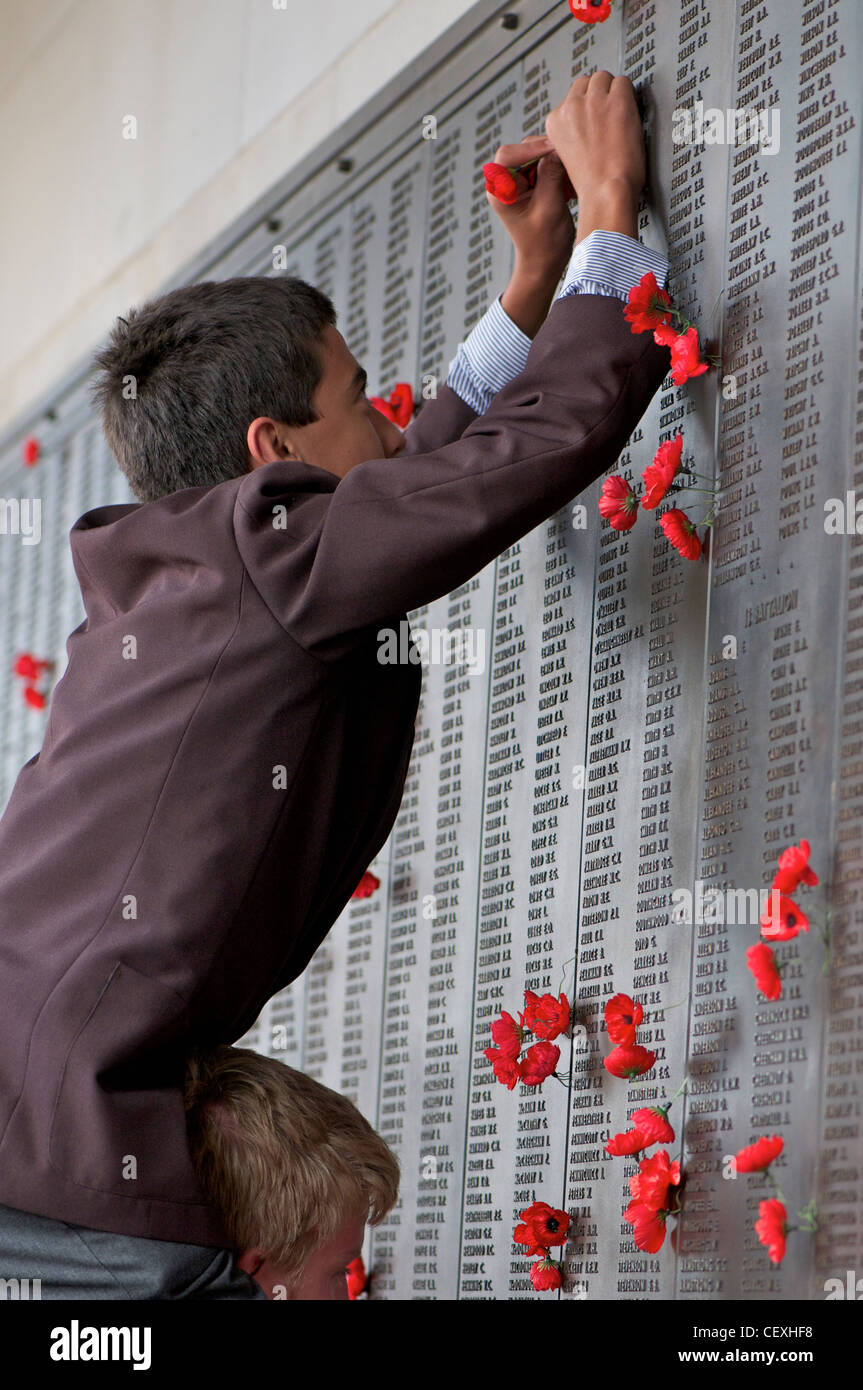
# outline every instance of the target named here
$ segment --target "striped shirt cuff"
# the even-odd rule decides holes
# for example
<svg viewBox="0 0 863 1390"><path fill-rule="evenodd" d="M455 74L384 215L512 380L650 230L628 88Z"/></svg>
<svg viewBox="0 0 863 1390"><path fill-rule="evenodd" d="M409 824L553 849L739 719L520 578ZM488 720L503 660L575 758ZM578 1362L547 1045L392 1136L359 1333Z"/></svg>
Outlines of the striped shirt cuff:
<svg viewBox="0 0 863 1390"><path fill-rule="evenodd" d="M626 300L631 289L637 285L644 274L653 271L660 288L664 288L669 268L668 258L626 234L596 229L575 247L557 299L578 293L607 294Z"/></svg>
<svg viewBox="0 0 863 1390"><path fill-rule="evenodd" d="M459 348L449 365L447 385L479 414L484 413L494 395L524 369L532 340L520 330L507 314L498 295Z"/></svg>

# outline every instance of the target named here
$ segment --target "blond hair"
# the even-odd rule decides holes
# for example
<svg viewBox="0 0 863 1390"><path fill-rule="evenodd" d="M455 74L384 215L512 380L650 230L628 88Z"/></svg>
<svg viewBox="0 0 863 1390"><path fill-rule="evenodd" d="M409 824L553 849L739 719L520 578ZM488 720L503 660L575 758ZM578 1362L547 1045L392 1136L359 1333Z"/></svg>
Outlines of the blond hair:
<svg viewBox="0 0 863 1390"><path fill-rule="evenodd" d="M238 1254L257 1249L293 1284L299 1280L310 1253L333 1238L343 1222L362 1210L372 1226L381 1222L398 1197L399 1166L394 1154L350 1100L286 1064L248 1049L220 1045L211 1049L196 1048L187 1058L185 1100L189 1147L198 1178L208 1200L217 1208Z"/></svg>

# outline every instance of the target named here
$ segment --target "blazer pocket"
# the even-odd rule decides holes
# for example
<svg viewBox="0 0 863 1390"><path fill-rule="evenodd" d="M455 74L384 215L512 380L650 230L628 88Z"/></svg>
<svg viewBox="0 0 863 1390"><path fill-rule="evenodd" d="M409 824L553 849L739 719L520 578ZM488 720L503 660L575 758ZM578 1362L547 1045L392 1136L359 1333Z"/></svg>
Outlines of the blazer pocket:
<svg viewBox="0 0 863 1390"><path fill-rule="evenodd" d="M69 1047L60 1075L52 1116L49 1149L50 1164L69 1182L98 1192L134 1198L200 1204L204 1199L196 1181L187 1146L183 1095L184 1059L189 1040L186 1001L170 988L119 960L114 966Z"/></svg>

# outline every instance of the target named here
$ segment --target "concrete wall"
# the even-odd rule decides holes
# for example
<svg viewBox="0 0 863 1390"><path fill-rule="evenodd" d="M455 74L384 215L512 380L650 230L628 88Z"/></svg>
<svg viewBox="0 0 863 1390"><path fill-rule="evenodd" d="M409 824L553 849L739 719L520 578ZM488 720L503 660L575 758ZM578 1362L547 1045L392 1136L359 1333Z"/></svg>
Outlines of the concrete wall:
<svg viewBox="0 0 863 1390"><path fill-rule="evenodd" d="M315 6L300 0L97 0L0 0L0 158L6 193L0 229L0 300L7 329L0 342L0 431L101 339L115 316L154 292L204 245L471 7L470 0L330 0ZM136 139L124 138L130 115L137 121Z"/></svg>

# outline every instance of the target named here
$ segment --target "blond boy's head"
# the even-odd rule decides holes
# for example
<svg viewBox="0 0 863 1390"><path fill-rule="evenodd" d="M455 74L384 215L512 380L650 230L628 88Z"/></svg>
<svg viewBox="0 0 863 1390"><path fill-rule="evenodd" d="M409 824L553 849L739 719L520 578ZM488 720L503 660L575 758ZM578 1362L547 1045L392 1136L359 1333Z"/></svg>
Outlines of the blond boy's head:
<svg viewBox="0 0 863 1390"><path fill-rule="evenodd" d="M250 1050L223 1045L210 1049L197 1049L187 1058L185 1099L190 1151L205 1196L220 1212L242 1269L251 1274L271 1298L308 1299L346 1299L345 1267L360 1253L366 1223L374 1225L381 1221L397 1200L399 1175L397 1159L352 1102L303 1073Z"/></svg>

